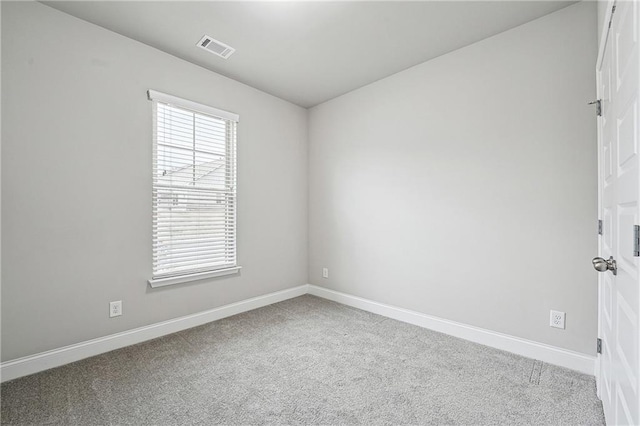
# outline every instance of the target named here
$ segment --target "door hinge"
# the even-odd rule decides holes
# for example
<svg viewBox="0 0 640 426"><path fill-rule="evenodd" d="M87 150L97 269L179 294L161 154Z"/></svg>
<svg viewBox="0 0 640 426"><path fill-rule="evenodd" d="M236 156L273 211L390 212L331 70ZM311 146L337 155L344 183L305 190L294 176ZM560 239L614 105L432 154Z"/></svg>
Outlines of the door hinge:
<svg viewBox="0 0 640 426"><path fill-rule="evenodd" d="M598 354L602 354L602 340L601 338L597 338L597 352Z"/></svg>
<svg viewBox="0 0 640 426"><path fill-rule="evenodd" d="M614 14L616 10L616 6L615 3L612 7L611 13L611 17L608 24L608 28L610 29L612 25L613 17Z"/></svg>
<svg viewBox="0 0 640 426"><path fill-rule="evenodd" d="M596 114L597 116L601 116L602 114L602 105L601 100L596 100L588 103L590 104L588 105L596 105Z"/></svg>
<svg viewBox="0 0 640 426"><path fill-rule="evenodd" d="M633 256L638 257L640 257L640 225L634 225L634 243Z"/></svg>
<svg viewBox="0 0 640 426"><path fill-rule="evenodd" d="M603 222L602 220L598 220L598 235L603 235Z"/></svg>

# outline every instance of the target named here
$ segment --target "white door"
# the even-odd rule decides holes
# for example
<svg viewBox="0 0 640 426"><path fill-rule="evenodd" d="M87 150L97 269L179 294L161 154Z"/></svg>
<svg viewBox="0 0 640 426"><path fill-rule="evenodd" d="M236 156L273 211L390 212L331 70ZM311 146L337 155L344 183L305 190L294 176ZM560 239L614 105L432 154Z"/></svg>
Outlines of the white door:
<svg viewBox="0 0 640 426"><path fill-rule="evenodd" d="M603 404L607 424L640 424L640 354L639 350L640 330L639 324L640 304L640 258L635 251L636 230L634 225L640 225L639 210L640 188L640 158L638 154L640 127L639 93L640 87L640 47L638 41L638 26L640 21L639 0L616 2L604 51L600 56L598 72L598 90L602 105L602 115L599 121L599 153L600 217L603 222L603 230L599 248L601 259L613 258L617 265L617 275L610 270L601 273L599 283L599 335L602 340L602 353L599 357L598 392Z"/></svg>

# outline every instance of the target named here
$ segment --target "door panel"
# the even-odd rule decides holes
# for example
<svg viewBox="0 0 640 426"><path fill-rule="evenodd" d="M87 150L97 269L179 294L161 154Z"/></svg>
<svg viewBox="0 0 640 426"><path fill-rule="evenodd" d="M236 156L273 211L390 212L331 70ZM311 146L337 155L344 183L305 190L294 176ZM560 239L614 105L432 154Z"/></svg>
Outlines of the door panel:
<svg viewBox="0 0 640 426"><path fill-rule="evenodd" d="M639 424L638 355L639 326L638 322L639 294L638 258L633 256L633 225L637 223L639 187L637 144L638 138L638 117L637 112L639 81L637 26L637 2L618 2L611 29L614 37L617 89L612 101L616 124L616 134L614 140L616 156L616 181L614 185L616 204L614 257L618 262L618 273L614 281L615 283L617 309L614 315L615 320L616 342L614 358L615 379L617 383L615 418L615 424Z"/></svg>
<svg viewBox="0 0 640 426"><path fill-rule="evenodd" d="M640 125L639 121L640 59L638 36L638 23L640 19L637 1L618 1L611 23L601 67L598 71L600 96L602 100L602 116L599 123L600 193L600 209L604 223L602 236L600 240L600 256L606 258L613 256L617 263L617 275L607 272L600 277L599 306L600 337L603 341L603 352L599 358L600 368L598 384L607 422L611 424L640 424L640 418L640 259L633 254L633 226L639 223L640 175L640 157L638 153ZM612 75L615 81L612 86Z"/></svg>
<svg viewBox="0 0 640 426"><path fill-rule="evenodd" d="M615 181L614 166L615 153L613 139L615 118L611 107L612 93L611 83L613 74L612 49L605 49L605 54L599 74L600 85L599 89L602 111L599 128L599 134L600 186L601 217L603 222L603 232L600 241L599 255L605 259L614 254L614 219L615 215L614 200L614 185ZM609 272L599 275L599 322L600 326L599 335L603 342L603 348L600 363L599 392L602 400L606 419L612 418L616 392L613 367L614 363L613 352L608 349L615 347L614 322L615 314L614 309L617 305L615 301L614 275Z"/></svg>

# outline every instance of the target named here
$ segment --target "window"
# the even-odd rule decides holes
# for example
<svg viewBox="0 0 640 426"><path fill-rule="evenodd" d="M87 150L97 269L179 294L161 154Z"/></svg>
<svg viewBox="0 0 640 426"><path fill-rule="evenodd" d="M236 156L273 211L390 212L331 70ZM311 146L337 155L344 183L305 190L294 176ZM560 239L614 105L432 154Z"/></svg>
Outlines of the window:
<svg viewBox="0 0 640 426"><path fill-rule="evenodd" d="M239 116L224 111L150 90L148 94L153 106L153 274L149 284L154 287L233 273L239 270L236 260L236 130Z"/></svg>

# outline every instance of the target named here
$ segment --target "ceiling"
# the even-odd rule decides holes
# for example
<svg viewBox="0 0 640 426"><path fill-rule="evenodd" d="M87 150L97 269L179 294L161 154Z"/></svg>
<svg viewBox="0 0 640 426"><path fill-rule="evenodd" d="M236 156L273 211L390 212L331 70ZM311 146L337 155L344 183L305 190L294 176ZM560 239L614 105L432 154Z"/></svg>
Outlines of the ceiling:
<svg viewBox="0 0 640 426"><path fill-rule="evenodd" d="M52 1L45 4L246 84L304 107L310 107L415 65L517 26L570 5L574 1L514 1L334 2L276 2L152 1ZM237 49L226 61L200 48L195 44L206 34Z"/></svg>

